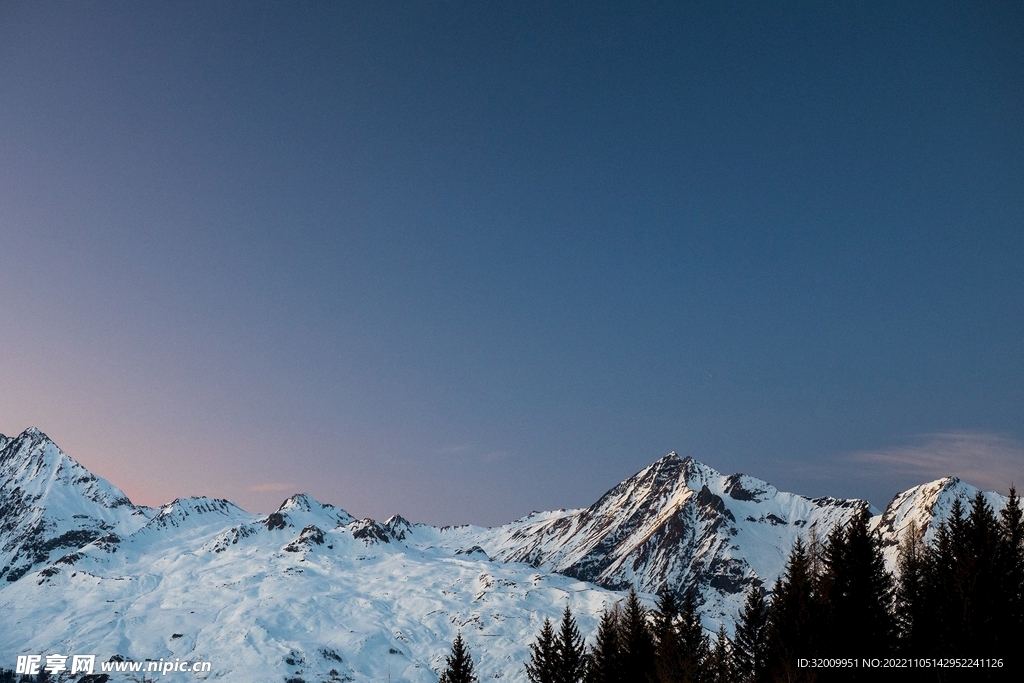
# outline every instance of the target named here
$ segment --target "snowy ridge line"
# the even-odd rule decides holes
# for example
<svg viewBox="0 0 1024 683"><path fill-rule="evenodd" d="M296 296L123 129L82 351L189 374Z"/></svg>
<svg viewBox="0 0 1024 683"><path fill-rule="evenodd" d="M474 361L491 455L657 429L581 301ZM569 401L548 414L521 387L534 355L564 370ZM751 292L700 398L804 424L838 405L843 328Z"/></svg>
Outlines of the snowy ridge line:
<svg viewBox="0 0 1024 683"><path fill-rule="evenodd" d="M708 630L731 626L750 585L773 586L795 539L813 534L820 538L870 505L864 500L806 497L781 491L762 480L743 474L725 475L702 463L670 453L611 489L588 508L534 513L500 527L433 527L394 516L382 523L354 517L342 509L298 493L268 515L250 514L229 501L199 497L179 499L155 509L133 505L117 488L88 472L35 428L13 438L0 435L0 634L0 667L21 653L99 651L136 661L146 658L215 661L208 679L225 681L366 680L392 675L433 683L456 632L461 630L483 676L525 680L522 664L545 616L557 620L568 603L585 634L594 634L599 613L632 586L649 595L664 588L695 594ZM900 534L912 522L932 533L958 497L966 503L977 489L948 477L900 493L871 523L882 537L891 567ZM997 512L1006 504L1002 495L985 494Z"/></svg>

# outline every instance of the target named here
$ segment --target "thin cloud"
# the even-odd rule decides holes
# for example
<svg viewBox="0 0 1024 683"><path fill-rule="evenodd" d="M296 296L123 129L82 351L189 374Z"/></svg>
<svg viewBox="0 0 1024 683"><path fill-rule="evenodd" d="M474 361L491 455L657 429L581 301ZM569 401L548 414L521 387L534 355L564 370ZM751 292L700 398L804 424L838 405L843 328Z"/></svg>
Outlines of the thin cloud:
<svg viewBox="0 0 1024 683"><path fill-rule="evenodd" d="M1021 484L1024 480L1024 445L1013 439L994 434L974 432L946 432L920 435L911 444L857 452L850 455L851 462L877 467L879 474L896 474L910 476L923 482L947 476L955 476L987 490L1003 491L1012 483Z"/></svg>
<svg viewBox="0 0 1024 683"><path fill-rule="evenodd" d="M295 489L295 484L289 483L269 483L267 484L263 484L250 487L250 491L261 492L286 491Z"/></svg>

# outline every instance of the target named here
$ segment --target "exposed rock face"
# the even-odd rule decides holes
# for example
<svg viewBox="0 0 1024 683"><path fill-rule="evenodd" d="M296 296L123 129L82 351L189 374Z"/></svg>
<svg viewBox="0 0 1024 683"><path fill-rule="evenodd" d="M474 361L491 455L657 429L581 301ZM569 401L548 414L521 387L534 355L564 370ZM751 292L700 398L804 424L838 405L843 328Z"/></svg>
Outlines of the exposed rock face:
<svg viewBox="0 0 1024 683"><path fill-rule="evenodd" d="M394 515L386 521L384 525L390 535L396 540L405 540L407 532L411 532L412 528L412 524L399 515Z"/></svg>
<svg viewBox="0 0 1024 683"><path fill-rule="evenodd" d="M308 549L314 545L324 545L324 534L322 530L314 525L309 525L303 529L298 538L285 546L284 550L288 552L300 552Z"/></svg>
<svg viewBox="0 0 1024 683"><path fill-rule="evenodd" d="M152 655L216 662L210 680L245 683L255 680L383 680L388 677L420 683L435 683L451 641L460 630L474 647L481 676L521 682L525 677L522 666L539 615L557 618L568 601L585 631L596 629L596 613L620 596L568 577L537 572L526 565L492 562L478 546L458 554L438 545L438 530L394 517L385 524L356 519L343 510L303 495L293 496L271 515L249 514L228 501L200 497L178 499L158 509L136 508L117 490L86 472L41 435L31 432L18 439L0 438L4 536L7 557L29 560L0 585L0 662L27 652L96 653L101 661L139 661Z"/></svg>
<svg viewBox="0 0 1024 683"><path fill-rule="evenodd" d="M283 529L287 526L283 516L279 511L272 513L264 520L268 530Z"/></svg>
<svg viewBox="0 0 1024 683"><path fill-rule="evenodd" d="M124 493L104 480L98 478L65 454L44 434L31 427L14 439L0 435L0 579L14 581L32 570L113 532L130 534L146 524L156 511L133 505Z"/></svg>
<svg viewBox="0 0 1024 683"><path fill-rule="evenodd" d="M375 543L390 543L391 537L386 528L375 521L370 519L365 519L352 523L350 527L353 538L364 540L367 545Z"/></svg>
<svg viewBox="0 0 1024 683"><path fill-rule="evenodd" d="M357 520L343 510L301 494L290 497L271 515L249 514L226 499L180 498L157 509L134 506L124 494L68 457L42 433L32 428L15 438L0 437L0 633L17 635L9 646L0 639L0 658L58 643L93 643L99 651L115 642L132 656L148 656L157 641L178 657L201 651L235 663L239 682L253 670L298 676L330 678L342 660L308 647L268 665L267 652L291 652L314 625L320 642L344 643L344 663L361 676L385 676L388 656L402 662L407 680L436 680L430 653L444 652L459 629L488 638L490 675L520 680L522 666L507 667L528 655L523 634L536 632L538 615L549 607L557 619L566 600L593 630L600 609L621 596L607 591L635 587L648 594L667 589L695 595L708 628L732 624L750 584L773 586L797 537L822 538L869 506L866 501L785 494L763 480L740 474L726 476L697 461L671 453L611 489L589 508L535 513L501 527L435 527L411 523L397 515L382 524L370 519ZM967 508L977 489L951 477L903 491L873 521L891 569L899 540L912 523L931 537L958 498ZM984 494L996 512L1006 504L1004 496Z"/></svg>
<svg viewBox="0 0 1024 683"><path fill-rule="evenodd" d="M693 592L707 616L729 618L740 606L743 592L751 583L772 585L782 569L789 550L797 537L815 533L824 536L834 525L844 523L869 504L865 501L828 498L812 499L779 491L766 482L744 475L725 476L698 461L671 453L613 488L587 509L532 514L511 524L480 532L480 546L495 560L522 562L618 590L634 587L652 593L668 588L680 593ZM459 527L447 531L454 538L467 534Z"/></svg>

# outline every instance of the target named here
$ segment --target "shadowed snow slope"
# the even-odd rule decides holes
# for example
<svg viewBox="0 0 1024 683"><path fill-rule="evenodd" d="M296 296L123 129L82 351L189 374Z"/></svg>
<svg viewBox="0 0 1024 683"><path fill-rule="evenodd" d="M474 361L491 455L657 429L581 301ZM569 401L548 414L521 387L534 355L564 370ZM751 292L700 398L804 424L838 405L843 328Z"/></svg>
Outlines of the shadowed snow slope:
<svg viewBox="0 0 1024 683"><path fill-rule="evenodd" d="M524 681L528 647L545 617L558 618L568 603L586 635L595 633L598 613L631 586L649 594L665 588L696 592L708 629L732 625L747 586L774 584L796 537L822 536L869 505L866 501L807 497L780 492L765 481L743 475L726 476L697 461L671 453L610 490L588 509L537 512L502 527L435 527L411 523L397 515L382 523L355 519L342 509L296 494L271 515L251 515L225 499L181 498L157 509L134 506L119 490L85 470L35 428L13 439L0 435L0 634L0 667L21 654L73 653L134 659L205 659L213 664L210 680L246 682L308 680L407 680L434 683L456 633L461 630L477 662L478 676ZM958 496L968 502L977 490L951 477L900 493L872 522L882 536L891 564L900 535L911 521L933 530ZM986 493L996 511L1006 503L1001 496Z"/></svg>

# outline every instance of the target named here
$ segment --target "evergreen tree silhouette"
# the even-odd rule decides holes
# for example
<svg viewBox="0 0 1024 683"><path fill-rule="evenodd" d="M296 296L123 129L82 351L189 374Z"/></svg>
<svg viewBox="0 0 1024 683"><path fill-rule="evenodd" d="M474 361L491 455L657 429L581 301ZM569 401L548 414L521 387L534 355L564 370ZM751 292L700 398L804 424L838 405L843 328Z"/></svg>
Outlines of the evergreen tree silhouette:
<svg viewBox="0 0 1024 683"><path fill-rule="evenodd" d="M825 555L825 587L820 594L829 611L826 632L827 643L823 643L822 656L843 657L869 652L878 657L890 653L894 629L891 610L893 597L893 578L886 570L879 539L869 532L870 512L865 507L843 528L830 536ZM859 673L852 671L836 673Z"/></svg>
<svg viewBox="0 0 1024 683"><path fill-rule="evenodd" d="M585 643L579 632L576 622L568 605L566 605L558 634L554 639L555 659L555 683L580 683L586 674L587 662Z"/></svg>
<svg viewBox="0 0 1024 683"><path fill-rule="evenodd" d="M737 623L733 645L733 657L736 680L742 683L767 683L769 675L768 608L764 598L764 593L760 586L751 584Z"/></svg>
<svg viewBox="0 0 1024 683"><path fill-rule="evenodd" d="M964 612L967 620L965 626L965 650L975 656L982 654L992 654L992 648L997 644L1000 634L996 630L997 614L1003 604L1003 598L999 595L1002 583L997 576L997 560L1000 532L999 523L983 492L978 491L972 501L965 527L966 553L963 559L966 566L961 578L965 583L962 590L966 603Z"/></svg>
<svg viewBox="0 0 1024 683"><path fill-rule="evenodd" d="M732 644L726 633L724 625L720 625L713 648L710 651L706 660L706 672L705 679L710 683L736 683L736 672L733 665Z"/></svg>
<svg viewBox="0 0 1024 683"><path fill-rule="evenodd" d="M770 603L768 632L771 652L771 671L774 678L791 682L816 680L815 671L811 669L797 667L797 659L814 657L816 653L815 631L821 622L816 619L814 586L816 579L810 569L810 558L802 539L797 538L782 575L775 585Z"/></svg>
<svg viewBox="0 0 1024 683"><path fill-rule="evenodd" d="M655 683L683 683L683 665L679 639L679 607L673 592L664 589L659 596L658 604L653 616L653 631L655 643Z"/></svg>
<svg viewBox="0 0 1024 683"><path fill-rule="evenodd" d="M641 603L635 589L631 589L626 599L621 614L620 633L622 648L622 680L628 683L649 683L648 679L654 675L654 645L648 618L648 613Z"/></svg>
<svg viewBox="0 0 1024 683"><path fill-rule="evenodd" d="M680 613L678 625L678 635L682 680L688 683L703 683L706 677L704 675L710 648L708 636L704 631L693 596L692 592L686 595Z"/></svg>
<svg viewBox="0 0 1024 683"><path fill-rule="evenodd" d="M531 683L556 683L557 679L556 662L557 655L555 638L552 624L550 619L545 618L541 631L534 643L530 647L530 660L526 665L527 676Z"/></svg>
<svg viewBox="0 0 1024 683"><path fill-rule="evenodd" d="M586 679L587 683L620 683L623 679L623 657L622 640L620 631L621 609L617 603L610 608L606 608L603 612L600 619L594 645L589 654Z"/></svg>
<svg viewBox="0 0 1024 683"><path fill-rule="evenodd" d="M921 656L928 650L929 624L926 590L926 566L927 550L923 538L923 531L912 521L905 530L900 543L897 564L898 581L895 596L894 618L898 639L899 651L906 656Z"/></svg>
<svg viewBox="0 0 1024 683"><path fill-rule="evenodd" d="M930 650L928 654L934 656L958 656L965 653L964 645L967 634L966 625L968 618L968 597L965 592L968 570L965 513L961 502L959 498L953 501L949 517L937 529L935 539L927 554L925 581L929 618L927 638Z"/></svg>
<svg viewBox="0 0 1024 683"><path fill-rule="evenodd" d="M998 553L997 569L1001 577L1001 592L1005 600L1005 604L999 623L1000 639L1004 644L1008 639L1009 634L1024 632L1024 524L1022 520L1023 513L1015 487L1010 485L1008 503L1000 513L1000 539Z"/></svg>
<svg viewBox="0 0 1024 683"><path fill-rule="evenodd" d="M439 683L474 683L478 680L475 674L473 661L471 656L466 649L460 631L453 642L452 653L446 657L446 668L439 678Z"/></svg>

